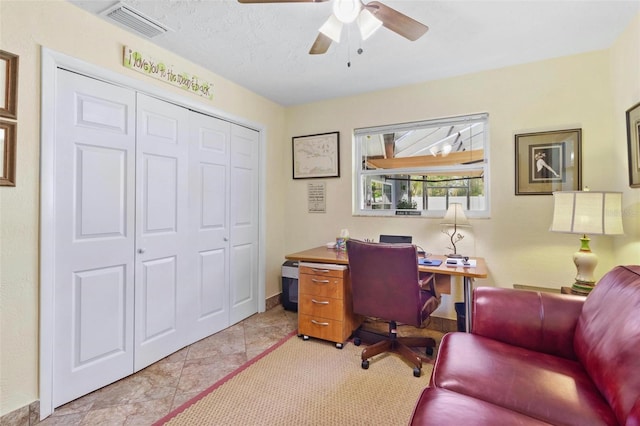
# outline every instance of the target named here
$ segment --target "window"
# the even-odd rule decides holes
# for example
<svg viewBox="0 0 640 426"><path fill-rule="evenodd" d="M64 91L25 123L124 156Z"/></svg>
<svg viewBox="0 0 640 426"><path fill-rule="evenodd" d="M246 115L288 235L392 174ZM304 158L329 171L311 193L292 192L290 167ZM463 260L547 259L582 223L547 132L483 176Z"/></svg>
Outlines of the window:
<svg viewBox="0 0 640 426"><path fill-rule="evenodd" d="M357 160L355 214L367 215L420 216L442 217L451 202L461 203L469 217L485 217L489 216L488 177L488 113L465 116L430 120L418 122L359 129L355 131L355 156Z"/></svg>

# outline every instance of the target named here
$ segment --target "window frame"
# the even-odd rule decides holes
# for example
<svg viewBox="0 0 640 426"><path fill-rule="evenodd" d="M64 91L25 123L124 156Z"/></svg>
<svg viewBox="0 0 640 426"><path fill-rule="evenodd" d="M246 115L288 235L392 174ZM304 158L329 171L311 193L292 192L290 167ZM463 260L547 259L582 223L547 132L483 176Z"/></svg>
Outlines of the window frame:
<svg viewBox="0 0 640 426"><path fill-rule="evenodd" d="M482 171L484 183L484 209L478 210L469 210L464 206L466 216L473 218L490 218L490 171L489 156L490 152L489 113L476 113L465 115L423 120L419 121L359 128L354 129L353 136L354 143L353 148L354 162L352 207L354 216L410 217L443 217L447 209L419 210L420 214L405 215L395 213L398 209L394 206L389 210L360 208L365 205L363 183L368 175L375 180L382 174L380 169L372 170L363 170L363 146L361 138L366 135L407 131L477 122L482 122L484 126L482 145L484 152L483 160L477 163L462 165L421 168L408 168L384 169L392 172L388 174L413 176L456 171Z"/></svg>

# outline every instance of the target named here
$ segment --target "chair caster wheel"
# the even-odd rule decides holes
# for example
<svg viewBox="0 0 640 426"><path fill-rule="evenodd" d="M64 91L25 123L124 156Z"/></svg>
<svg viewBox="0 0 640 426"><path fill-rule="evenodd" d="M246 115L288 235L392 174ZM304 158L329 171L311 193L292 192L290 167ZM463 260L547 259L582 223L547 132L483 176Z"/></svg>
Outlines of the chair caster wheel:
<svg viewBox="0 0 640 426"><path fill-rule="evenodd" d="M362 369L368 369L369 367L369 361L367 360L362 360L362 361L361 365Z"/></svg>
<svg viewBox="0 0 640 426"><path fill-rule="evenodd" d="M417 367L414 367L413 372L414 377L420 377L421 375L421 369Z"/></svg>
<svg viewBox="0 0 640 426"><path fill-rule="evenodd" d="M304 335L302 336L303 340L307 341L305 340L309 340L309 336L308 335Z"/></svg>
<svg viewBox="0 0 640 426"><path fill-rule="evenodd" d="M428 356L432 356L434 352L434 348L432 347L427 347L426 349L426 353Z"/></svg>
<svg viewBox="0 0 640 426"><path fill-rule="evenodd" d="M336 343L336 345L335 345L337 349L343 349L343 344L341 343Z"/></svg>
<svg viewBox="0 0 640 426"><path fill-rule="evenodd" d="M356 346L360 346L361 344L361 339L359 337L355 337L353 341L354 345Z"/></svg>

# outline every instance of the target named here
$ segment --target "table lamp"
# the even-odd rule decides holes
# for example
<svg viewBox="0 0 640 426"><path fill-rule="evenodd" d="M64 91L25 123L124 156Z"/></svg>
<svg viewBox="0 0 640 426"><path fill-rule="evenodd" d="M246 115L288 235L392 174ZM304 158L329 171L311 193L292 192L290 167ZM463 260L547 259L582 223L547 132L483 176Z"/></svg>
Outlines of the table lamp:
<svg viewBox="0 0 640 426"><path fill-rule="evenodd" d="M623 234L623 229L621 212L622 206L622 192L569 191L553 192L554 202L553 220L549 231L569 233L582 234L580 250L572 256L577 270L575 281L570 291L575 294L588 295L595 285L595 281L593 273L598 261L596 254L591 251L589 245L590 240L587 234L611 235Z"/></svg>
<svg viewBox="0 0 640 426"><path fill-rule="evenodd" d="M462 205L459 203L450 203L447 211L441 225L449 226L453 226L453 229L442 229L442 232L450 237L451 244L448 248L454 252L449 254L446 257L458 259L462 258L463 256L457 253L456 243L463 239L463 235L457 232L457 227L470 227L471 225L465 215Z"/></svg>

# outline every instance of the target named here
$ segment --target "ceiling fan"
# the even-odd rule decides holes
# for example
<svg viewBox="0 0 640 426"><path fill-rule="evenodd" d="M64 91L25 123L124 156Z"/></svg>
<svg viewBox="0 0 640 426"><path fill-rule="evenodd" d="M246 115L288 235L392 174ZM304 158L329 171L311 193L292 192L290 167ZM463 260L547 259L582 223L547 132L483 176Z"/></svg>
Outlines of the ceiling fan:
<svg viewBox="0 0 640 426"><path fill-rule="evenodd" d="M325 23L320 27L318 35L308 54L325 54L333 41L339 42L343 25L356 21L364 41L382 26L414 42L428 31L427 26L377 1L371 1L365 4L360 0L333 0L333 13ZM238 0L239 3L289 3L302 2L319 3L328 0Z"/></svg>

